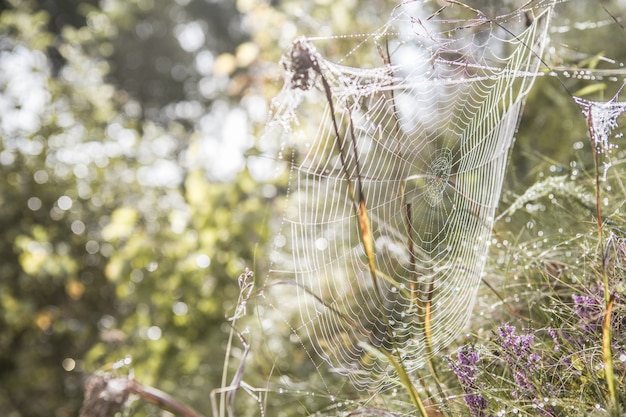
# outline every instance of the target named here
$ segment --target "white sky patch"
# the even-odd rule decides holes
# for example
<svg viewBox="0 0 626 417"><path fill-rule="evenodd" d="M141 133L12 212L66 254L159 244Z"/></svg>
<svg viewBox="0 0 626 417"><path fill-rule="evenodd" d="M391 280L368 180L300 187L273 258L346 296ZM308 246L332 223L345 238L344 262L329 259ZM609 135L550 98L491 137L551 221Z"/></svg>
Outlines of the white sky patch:
<svg viewBox="0 0 626 417"><path fill-rule="evenodd" d="M139 168L137 177L141 185L157 187L176 187L183 181L183 171L178 163L168 160L160 159L153 164Z"/></svg>
<svg viewBox="0 0 626 417"><path fill-rule="evenodd" d="M205 76L213 74L213 68L215 60L214 54L210 50L206 49L197 53L195 57L195 62L194 62L196 70L201 74Z"/></svg>
<svg viewBox="0 0 626 417"><path fill-rule="evenodd" d="M205 116L198 124L198 129L201 136L198 150L187 154L188 159L187 164L191 166L202 165L212 177L221 181L229 181L234 179L237 173L244 169L246 161L244 155L254 144L254 139L249 126L249 117L243 109L237 108L233 109L216 105L210 115Z"/></svg>
<svg viewBox="0 0 626 417"><path fill-rule="evenodd" d="M0 133L7 135L29 135L39 130L41 124L40 120L50 99L50 95L47 88L48 69L46 65L46 58L44 54L38 51L34 51L18 46L11 51L0 51Z"/></svg>
<svg viewBox="0 0 626 417"><path fill-rule="evenodd" d="M263 96L259 95L248 95L241 99L241 106L246 109L247 113L252 121L259 124L265 123L268 115L268 105L267 101Z"/></svg>
<svg viewBox="0 0 626 417"><path fill-rule="evenodd" d="M209 172L218 179L226 181L234 179L235 175L243 169L245 165L245 161L239 148L230 143L222 143L219 141L208 137L206 141L203 145L203 153L207 156L206 165Z"/></svg>
<svg viewBox="0 0 626 417"><path fill-rule="evenodd" d="M188 52L194 52L201 48L205 43L205 31L202 23L198 21L194 21L184 24L180 24L176 26L175 31L176 38L183 49Z"/></svg>
<svg viewBox="0 0 626 417"><path fill-rule="evenodd" d="M247 165L251 175L256 181L263 182L274 180L276 178L287 168L287 164L283 161L277 161L274 155L269 154L265 154L260 156L249 156L247 159Z"/></svg>

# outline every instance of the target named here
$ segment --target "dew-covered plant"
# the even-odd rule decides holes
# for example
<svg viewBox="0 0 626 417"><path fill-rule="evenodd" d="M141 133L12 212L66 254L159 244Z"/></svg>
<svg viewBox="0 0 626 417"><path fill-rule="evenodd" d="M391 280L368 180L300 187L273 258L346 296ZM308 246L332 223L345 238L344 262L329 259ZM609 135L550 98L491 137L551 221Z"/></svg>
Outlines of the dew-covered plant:
<svg viewBox="0 0 626 417"><path fill-rule="evenodd" d="M509 323L498 327L489 341L461 347L450 365L464 393L464 400L470 416L523 415L554 416L569 415L611 415L611 404L608 392L603 354L603 325L604 321L603 292L597 289L581 289L582 294L573 294L570 299L555 307L560 311L561 324L557 327L530 326L522 329ZM626 374L626 307L622 294L615 296L610 326L613 334L612 347L615 376L620 383ZM626 399L626 391L623 384L618 383L617 404L623 404Z"/></svg>
<svg viewBox="0 0 626 417"><path fill-rule="evenodd" d="M619 209L623 204L625 192L606 194L616 184L620 184L623 171L616 169L599 181L597 173L587 186L588 192L566 198L585 209L567 208L550 192L554 207L544 209L542 218L532 215L527 203L522 204L527 208L526 229L539 228L538 235L544 238L518 242L509 254L514 259L502 291L511 295L502 299L512 319L502 325L496 319L491 324L494 330L484 332L474 343L461 347L449 364L462 391L467 415L478 416L525 415L534 416L621 416L626 407L626 388L624 382L626 375L626 240L623 229L624 218ZM605 154L604 166L609 166L619 159ZM583 203L595 193L596 208ZM545 238L546 232L553 232L556 224L558 232L553 238ZM585 228L579 222L587 218ZM600 220L594 225L594 214Z"/></svg>
<svg viewBox="0 0 626 417"><path fill-rule="evenodd" d="M464 400L473 417L478 417L485 416L484 412L488 405L488 403L484 396L480 393L485 384L477 382L482 372L479 367L480 353L474 349L471 345L465 345L459 349L457 359L451 362L450 366L455 375L457 376L465 394Z"/></svg>
<svg viewBox="0 0 626 417"><path fill-rule="evenodd" d="M626 258L620 246L610 261L611 304L610 315L604 304L604 290L601 285L584 283L579 286L564 286L565 278L550 282L551 277L538 287L543 299L537 301L536 310L530 309L528 319L498 326L487 339L463 346L450 362L450 367L460 386L468 415L476 416L516 415L549 416L618 415L626 402L626 390L623 383L626 372L626 305L623 292L626 275L624 269ZM613 334L610 340L611 363L617 384L614 400L609 388L605 342L607 333ZM591 274L598 281L602 277Z"/></svg>

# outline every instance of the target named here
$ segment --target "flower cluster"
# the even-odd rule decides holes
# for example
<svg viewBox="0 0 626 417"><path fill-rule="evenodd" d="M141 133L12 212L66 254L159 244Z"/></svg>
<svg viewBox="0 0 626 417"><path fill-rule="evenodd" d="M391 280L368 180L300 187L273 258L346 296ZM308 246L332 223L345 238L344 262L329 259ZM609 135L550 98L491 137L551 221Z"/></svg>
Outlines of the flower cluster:
<svg viewBox="0 0 626 417"><path fill-rule="evenodd" d="M582 348L591 345L597 346L600 342L602 328L605 312L603 291L602 287L595 287L587 291L586 295L572 295L573 311L579 320L582 333L576 340L576 344ZM614 295L616 308L612 311L611 326L613 335L612 344L612 350L617 357L626 357L626 315L623 310L623 302L621 293L615 292Z"/></svg>
<svg viewBox="0 0 626 417"><path fill-rule="evenodd" d="M603 308L601 298L600 296L584 295L573 295L572 297L574 304L574 311L579 318L582 324L581 329L587 332L591 332L601 329Z"/></svg>
<svg viewBox="0 0 626 417"><path fill-rule="evenodd" d="M480 356L478 352L472 347L467 345L460 348L458 353L457 360L450 363L451 368L459 380L466 394L464 399L473 416L476 417L486 417L483 411L487 408L488 403L484 397L479 392L480 387L477 382L480 371L478 367Z"/></svg>
<svg viewBox="0 0 626 417"><path fill-rule="evenodd" d="M495 342L502 350L502 355L504 360L512 373L518 389L512 392L513 398L534 398L536 391L533 382L534 374L539 370L541 358L538 354L533 351L532 347L534 339L534 335L529 333L517 335L515 326L504 325L497 330Z"/></svg>

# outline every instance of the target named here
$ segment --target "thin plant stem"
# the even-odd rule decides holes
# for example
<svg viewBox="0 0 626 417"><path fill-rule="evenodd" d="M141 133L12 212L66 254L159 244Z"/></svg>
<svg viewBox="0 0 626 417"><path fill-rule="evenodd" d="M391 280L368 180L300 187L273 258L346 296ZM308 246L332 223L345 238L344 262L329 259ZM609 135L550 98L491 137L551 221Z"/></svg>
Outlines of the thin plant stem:
<svg viewBox="0 0 626 417"><path fill-rule="evenodd" d="M232 346L232 342L234 334L234 327L231 327L229 334L226 350L223 368L222 378L221 383L221 387L224 388L227 386L227 380L229 364L229 360L231 352ZM219 409L219 414L215 414L216 409L214 412L215 416L223 417L225 412L225 402L226 391L222 391L220 394Z"/></svg>
<svg viewBox="0 0 626 417"><path fill-rule="evenodd" d="M612 343L611 314L614 301L614 297L611 293L609 286L608 270L608 254L611 244L610 238L606 249L607 253L603 256L602 265L602 275L604 296L605 314L602 330L602 352L605 375L609 397L610 407L611 413L616 417L620 415L615 384L615 379L611 345ZM598 146L593 127L592 111L590 107L587 112L587 122L588 132L591 143L592 154L594 163L596 196L596 211L599 245L603 245L603 240L600 179L598 155Z"/></svg>
<svg viewBox="0 0 626 417"><path fill-rule="evenodd" d="M392 364L398 373L400 381L407 391L411 400L413 404L417 409L421 417L428 417L428 413L422 400L420 396L401 362L400 363L392 353L385 350L381 350L385 354Z"/></svg>
<svg viewBox="0 0 626 417"><path fill-rule="evenodd" d="M237 331L235 326L238 319L245 314L245 304L251 296L254 285L254 281L247 281L253 277L252 272L247 269L240 276L238 280L240 291L235 312L229 320L231 323L231 328L229 334L223 368L221 384L221 389L212 391L211 396L214 417L223 417L227 409L227 403L234 402L234 394L238 389L243 375L243 371L245 364L245 360L249 350L249 345L243 336ZM233 338L236 333L244 347L244 353L242 356L241 361L231 385L227 386L229 363L232 347ZM214 396L218 391L220 395L219 406L219 412L215 409ZM233 414L230 410L228 414Z"/></svg>
<svg viewBox="0 0 626 417"><path fill-rule="evenodd" d="M602 328L602 333L603 337L602 342L602 347L604 367L605 376L609 393L609 401L611 405L610 409L613 416L619 417L621 415L620 410L620 406L617 400L616 384L613 364L611 343L612 339L611 314L615 298L611 295L607 306Z"/></svg>
<svg viewBox="0 0 626 417"><path fill-rule="evenodd" d="M598 153L597 146L594 139L593 127L593 123L591 117L591 110L589 110L589 114L587 117L587 121L588 127L591 143L592 153L594 164L595 177L596 205L596 220L598 231L599 241L602 242L602 222L601 199L600 179L599 170Z"/></svg>

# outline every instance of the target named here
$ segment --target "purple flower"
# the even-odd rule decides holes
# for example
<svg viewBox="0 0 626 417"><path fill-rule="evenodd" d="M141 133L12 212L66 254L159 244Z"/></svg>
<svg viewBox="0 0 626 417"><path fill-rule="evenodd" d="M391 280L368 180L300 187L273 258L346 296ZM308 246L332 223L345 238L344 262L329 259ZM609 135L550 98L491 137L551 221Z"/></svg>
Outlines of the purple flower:
<svg viewBox="0 0 626 417"><path fill-rule="evenodd" d="M467 394L464 399L470 410L470 411L474 417L486 417L484 411L488 405L488 403L481 394Z"/></svg>
<svg viewBox="0 0 626 417"><path fill-rule="evenodd" d="M499 344L503 348L510 354L512 354L518 358L522 358L529 354L534 340L534 334L516 335L516 330L515 326L505 325L498 329Z"/></svg>
<svg viewBox="0 0 626 417"><path fill-rule="evenodd" d="M460 364L467 366L476 366L480 358L479 352L475 350L470 346L463 346L459 351L458 356L458 360Z"/></svg>
<svg viewBox="0 0 626 417"><path fill-rule="evenodd" d="M574 341L580 346L596 346L600 341L603 323L606 312L604 304L603 286L590 288L586 295L573 295L572 298L574 303L573 308L574 312L579 318L581 322L580 329L584 332ZM612 294L614 298L614 304L611 316L611 324L613 336L612 341L612 348L618 358L626 349L626 316L624 313L623 295L617 291Z"/></svg>
<svg viewBox="0 0 626 417"><path fill-rule="evenodd" d="M477 381L480 372L478 365L480 358L479 352L467 345L460 348L457 356L457 360L450 363L451 368L460 381L466 395L464 399L473 417L486 417L484 411L488 407L488 402L479 392L479 387Z"/></svg>
<svg viewBox="0 0 626 417"><path fill-rule="evenodd" d="M603 308L602 306L601 297L594 298L594 297L587 295L573 295L572 298L574 302L574 311L583 323L582 330L589 332L597 331L601 327L602 313Z"/></svg>
<svg viewBox="0 0 626 417"><path fill-rule="evenodd" d="M477 366L479 359L479 353L470 346L467 345L460 348L457 358L457 361L451 363L451 367L463 386L470 386L474 384L479 373Z"/></svg>
<svg viewBox="0 0 626 417"><path fill-rule="evenodd" d="M539 368L541 360L541 356L531 350L534 339L534 335L529 333L521 335L516 335L516 330L515 326L505 325L498 329L497 333L497 337L495 341L504 351L502 356L512 373L518 389L511 393L516 398L531 398L535 393L535 388L532 381L532 377Z"/></svg>

